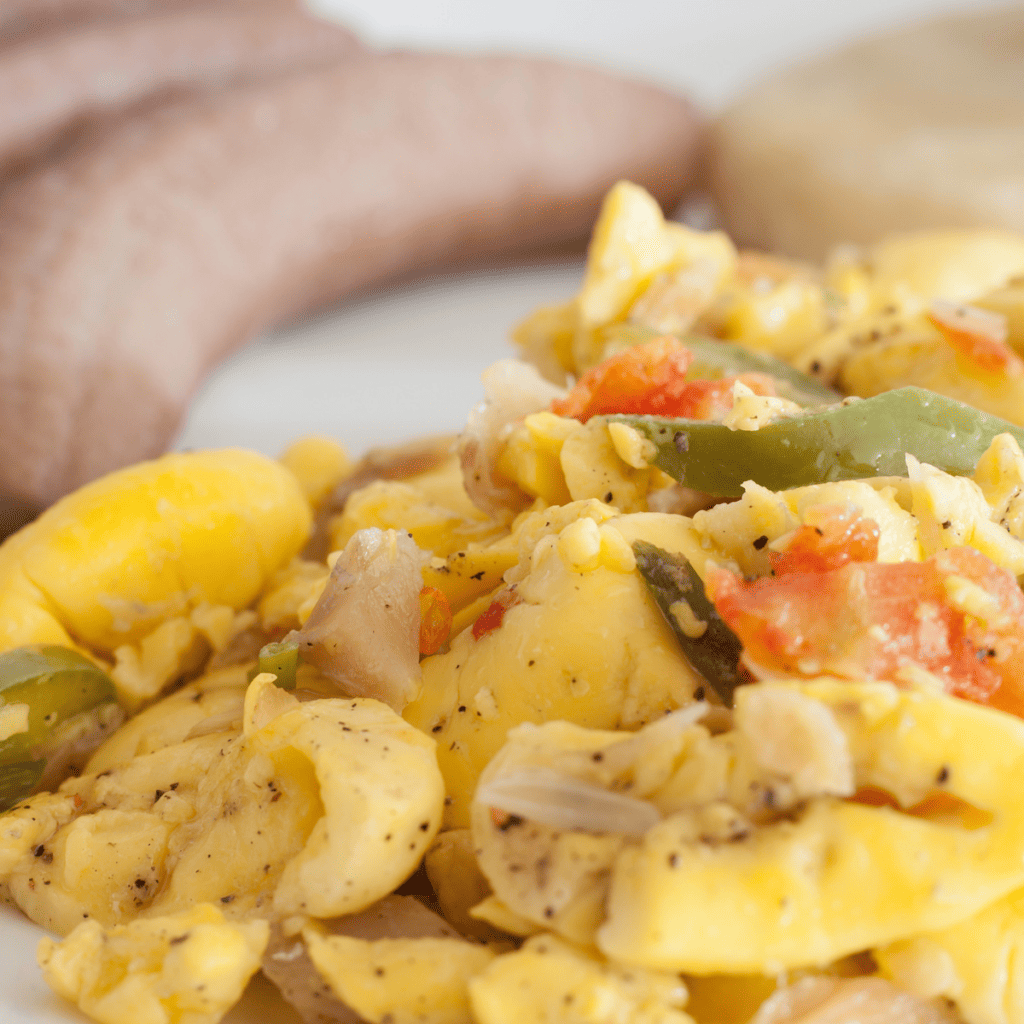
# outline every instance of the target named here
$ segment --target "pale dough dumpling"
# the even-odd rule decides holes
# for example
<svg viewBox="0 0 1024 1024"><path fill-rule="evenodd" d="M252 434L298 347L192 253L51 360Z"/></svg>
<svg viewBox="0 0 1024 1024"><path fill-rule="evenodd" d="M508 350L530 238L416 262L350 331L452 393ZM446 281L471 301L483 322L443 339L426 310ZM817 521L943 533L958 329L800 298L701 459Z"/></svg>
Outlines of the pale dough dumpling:
<svg viewBox="0 0 1024 1024"><path fill-rule="evenodd" d="M1016 6L993 11L965 14L880 35L790 70L743 96L723 117L713 132L710 177L723 225L739 244L821 259L837 242L868 243L890 232L941 227L998 227L1024 231L1024 77L1024 8Z"/></svg>

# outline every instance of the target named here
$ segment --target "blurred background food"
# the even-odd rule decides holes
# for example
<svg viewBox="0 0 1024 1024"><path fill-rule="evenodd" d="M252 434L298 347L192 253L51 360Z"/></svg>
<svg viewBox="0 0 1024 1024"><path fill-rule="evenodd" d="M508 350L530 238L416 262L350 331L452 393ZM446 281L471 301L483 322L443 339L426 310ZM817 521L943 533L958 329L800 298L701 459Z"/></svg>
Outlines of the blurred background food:
<svg viewBox="0 0 1024 1024"><path fill-rule="evenodd" d="M92 122L114 120L134 108L175 96L184 97L339 60L359 48L355 35L279 0L253 0L247 3L212 3L97 19L82 25L30 31L4 46L0 69L0 176L8 179L45 155L48 148L63 148Z"/></svg>
<svg viewBox="0 0 1024 1024"><path fill-rule="evenodd" d="M251 346L218 369L193 404L179 441L182 446L246 442L276 453L295 435L319 428L340 437L355 455L372 444L395 443L418 432L459 430L468 403L479 399L481 369L508 354L509 327L539 305L561 301L579 288L583 259L573 256L493 272L475 271L374 291L297 330L288 330ZM579 3L525 0L512 6L464 0L425 4L409 0L316 0L316 8L341 18L371 44L483 50L505 48L581 60L646 79L691 96L711 116L743 101L773 76L859 38L957 14L971 15L994 7L990 0L875 0L810 4L803 0L732 0L728 3L592 0L582 17ZM981 72L965 83L909 53L904 54L906 71L947 90L980 88ZM280 395L303 396L258 410L249 398L272 382ZM388 400L396 385L403 392L400 404ZM938 154L932 166L942 168L947 158ZM388 404L388 416L378 415L382 402ZM358 389L343 382L358 379Z"/></svg>
<svg viewBox="0 0 1024 1024"><path fill-rule="evenodd" d="M714 127L711 139L709 178L722 223L738 243L813 259L823 258L838 241L867 244L892 231L948 227L1002 227L1024 231L1024 6L958 13L931 22L899 28L779 73L738 100Z"/></svg>
<svg viewBox="0 0 1024 1024"><path fill-rule="evenodd" d="M696 116L685 98L592 69L542 59L389 52L360 46L350 32L333 28L285 2L195 0L137 13L130 3L62 29L57 7L50 22L21 30L0 54L0 188L0 453L0 491L29 511L114 468L159 454L170 443L191 395L210 367L260 331L398 275L440 269L585 237L604 192L620 177L636 178L670 206L679 202L691 180L696 147ZM66 15L86 17L82 0L63 0Z"/></svg>

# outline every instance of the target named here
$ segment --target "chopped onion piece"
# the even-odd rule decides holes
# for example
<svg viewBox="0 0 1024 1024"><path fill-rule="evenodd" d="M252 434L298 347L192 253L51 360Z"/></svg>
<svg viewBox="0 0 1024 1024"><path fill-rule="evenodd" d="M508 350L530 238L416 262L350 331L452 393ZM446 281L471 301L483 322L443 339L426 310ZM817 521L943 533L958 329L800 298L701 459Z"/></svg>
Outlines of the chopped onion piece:
<svg viewBox="0 0 1024 1024"><path fill-rule="evenodd" d="M209 715L197 723L184 737L186 741L220 732L235 731L241 731L243 712L243 701L240 697L237 702L232 702L232 706L219 714Z"/></svg>
<svg viewBox="0 0 1024 1024"><path fill-rule="evenodd" d="M736 728L746 739L757 763L767 771L783 777L793 785L798 796L805 799L825 795L848 796L853 794L855 787L854 763L847 738L831 710L823 703L798 692L775 687L747 687L742 690L735 714Z"/></svg>
<svg viewBox="0 0 1024 1024"><path fill-rule="evenodd" d="M565 395L565 390L543 379L533 365L516 360L502 360L485 369L482 377L486 399L471 410L465 429L459 438L458 445L465 489L473 504L495 519L510 519L525 498L515 485L500 482L495 476L494 467L512 425L525 416L548 408L553 400Z"/></svg>
<svg viewBox="0 0 1024 1024"><path fill-rule="evenodd" d="M475 797L477 802L536 823L562 830L624 835L634 837L642 836L662 819L660 813L653 804L604 789L563 773L544 768L523 768L483 783L478 787Z"/></svg>
<svg viewBox="0 0 1024 1024"><path fill-rule="evenodd" d="M710 710L708 703L700 701L674 711L656 720L639 733L628 734L628 738L605 747L602 751L602 764L607 772L615 775L628 771L651 747L674 742L676 737L704 719Z"/></svg>
<svg viewBox="0 0 1024 1024"><path fill-rule="evenodd" d="M298 642L302 659L313 664L335 681L344 695L379 699L399 712L418 694L421 675L419 665L420 602L422 554L408 533L370 528L355 533L334 565L326 587L302 629L292 632L284 639Z"/></svg>
<svg viewBox="0 0 1024 1024"><path fill-rule="evenodd" d="M855 1021L859 1024L958 1024L959 1018L955 1011L936 1002L924 1001L878 977L839 978L830 976L808 976L779 989L762 1004L750 1024L844 1024Z"/></svg>

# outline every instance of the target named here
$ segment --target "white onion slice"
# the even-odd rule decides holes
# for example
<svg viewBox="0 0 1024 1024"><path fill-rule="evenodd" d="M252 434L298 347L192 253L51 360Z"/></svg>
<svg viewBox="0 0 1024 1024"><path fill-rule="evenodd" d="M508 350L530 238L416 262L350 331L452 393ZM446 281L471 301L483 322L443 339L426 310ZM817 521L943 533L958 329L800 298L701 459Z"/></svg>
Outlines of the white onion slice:
<svg viewBox="0 0 1024 1024"><path fill-rule="evenodd" d="M1002 344L1006 342L1008 335L1008 324L1006 316L996 312L962 303L957 303L944 300L935 300L930 304L929 314L936 323L952 331L990 340Z"/></svg>
<svg viewBox="0 0 1024 1024"><path fill-rule="evenodd" d="M879 977L840 978L828 976L808 976L779 989L762 1004L751 1024L883 1024L957 1024L959 1018L955 1011L936 1002L922 1000Z"/></svg>
<svg viewBox="0 0 1024 1024"><path fill-rule="evenodd" d="M582 831L640 837L661 821L661 814L653 804L604 789L563 773L545 768L523 768L483 783L478 787L475 798L477 802L536 823L567 831Z"/></svg>
<svg viewBox="0 0 1024 1024"><path fill-rule="evenodd" d="M523 496L515 485L501 482L495 475L495 465L512 425L527 415L547 408L553 399L565 396L565 390L543 379L535 367L522 361L508 359L499 361L486 369L482 376L486 399L471 410L466 426L459 439L458 446L465 490L473 504L497 520L511 519L514 509L522 502Z"/></svg>
<svg viewBox="0 0 1024 1024"><path fill-rule="evenodd" d="M399 712L418 694L420 682L419 649L421 570L423 555L408 533L371 527L356 531L335 563L324 591L301 630L290 632L284 639L298 642L303 659L313 664L336 683L343 695L379 699Z"/></svg>

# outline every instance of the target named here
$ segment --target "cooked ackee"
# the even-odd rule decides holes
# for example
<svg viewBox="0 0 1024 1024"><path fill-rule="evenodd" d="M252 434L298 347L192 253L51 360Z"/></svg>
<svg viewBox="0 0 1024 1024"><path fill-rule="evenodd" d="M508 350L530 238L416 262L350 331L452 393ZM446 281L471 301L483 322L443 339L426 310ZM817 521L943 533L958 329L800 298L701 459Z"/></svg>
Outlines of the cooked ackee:
<svg viewBox="0 0 1024 1024"><path fill-rule="evenodd" d="M69 495L0 548L0 867L9 898L46 930L38 955L49 985L100 1022L214 1024L261 968L305 1020L409 1024L847 1024L1024 1024L1024 808L1016 792L1024 761L1024 406L1017 401L1024 241L971 231L891 238L818 268L736 250L726 236L667 223L646 192L622 182L606 198L579 296L533 316L515 332L524 357L491 367L462 436L350 461L335 441L305 438L276 461L242 451L177 454L115 473Z"/></svg>

